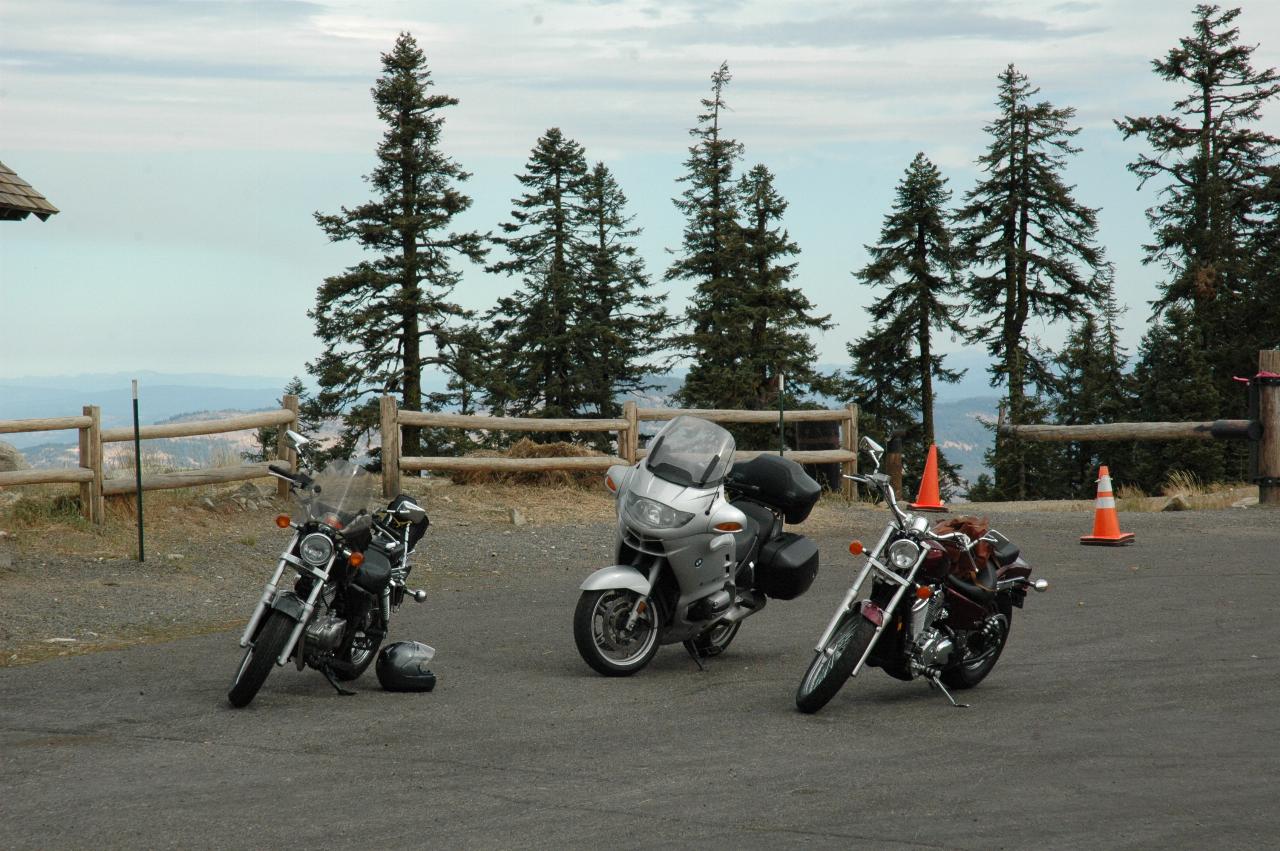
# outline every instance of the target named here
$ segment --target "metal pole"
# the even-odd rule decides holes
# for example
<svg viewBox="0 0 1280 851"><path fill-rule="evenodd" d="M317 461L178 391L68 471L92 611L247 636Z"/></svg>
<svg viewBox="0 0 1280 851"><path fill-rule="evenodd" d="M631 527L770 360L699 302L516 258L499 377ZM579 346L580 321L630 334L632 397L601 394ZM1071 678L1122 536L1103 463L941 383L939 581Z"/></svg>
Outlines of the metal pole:
<svg viewBox="0 0 1280 851"><path fill-rule="evenodd" d="M785 455L784 409L785 377L783 372L779 371L778 376L779 425L779 456Z"/></svg>
<svg viewBox="0 0 1280 851"><path fill-rule="evenodd" d="M140 444L138 382L135 378L132 382L132 396L135 462L135 474L137 509L138 556L139 562L145 562L144 537L142 476Z"/></svg>

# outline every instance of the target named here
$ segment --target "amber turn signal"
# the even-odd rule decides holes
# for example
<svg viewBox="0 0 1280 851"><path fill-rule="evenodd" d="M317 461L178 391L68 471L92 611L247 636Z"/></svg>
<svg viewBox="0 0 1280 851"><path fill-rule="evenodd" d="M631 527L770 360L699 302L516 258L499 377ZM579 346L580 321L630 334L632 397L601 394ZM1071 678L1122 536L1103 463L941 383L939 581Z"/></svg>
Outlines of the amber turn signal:
<svg viewBox="0 0 1280 851"><path fill-rule="evenodd" d="M618 489L617 485L612 478L613 477L606 475L606 485L610 491L616 493Z"/></svg>
<svg viewBox="0 0 1280 851"><path fill-rule="evenodd" d="M743 527L740 523L729 521L716 524L713 528L717 531L727 533L734 533L742 531Z"/></svg>
<svg viewBox="0 0 1280 851"><path fill-rule="evenodd" d="M850 553L855 556L861 555L864 551L863 545L859 540L855 540L850 543L848 548Z"/></svg>
<svg viewBox="0 0 1280 851"><path fill-rule="evenodd" d="M930 588L926 586L920 586L916 589L915 596L923 601L931 598L933 594Z"/></svg>
<svg viewBox="0 0 1280 851"><path fill-rule="evenodd" d="M352 553L348 558L348 564L353 568L357 568L364 563L365 558L362 552L357 551Z"/></svg>
<svg viewBox="0 0 1280 851"><path fill-rule="evenodd" d="M276 515L275 521L277 526L283 529L289 527L291 521L289 515L285 514Z"/></svg>

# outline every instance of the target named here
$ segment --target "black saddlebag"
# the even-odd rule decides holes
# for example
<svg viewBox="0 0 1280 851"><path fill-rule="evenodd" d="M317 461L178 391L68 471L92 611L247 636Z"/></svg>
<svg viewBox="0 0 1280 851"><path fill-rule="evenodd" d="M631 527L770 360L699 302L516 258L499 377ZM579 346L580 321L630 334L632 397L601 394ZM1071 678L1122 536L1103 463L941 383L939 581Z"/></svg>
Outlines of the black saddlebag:
<svg viewBox="0 0 1280 851"><path fill-rule="evenodd" d="M388 556L372 546L365 554L364 562L360 566L354 578L354 584L376 597L381 595L383 589L387 587L391 580L392 566Z"/></svg>
<svg viewBox="0 0 1280 851"><path fill-rule="evenodd" d="M760 455L753 459L734 464L730 473L730 488L735 482L747 486L744 495L778 509L783 513L786 523L795 524L803 522L809 515L821 494L821 486L805 472L798 463L777 455Z"/></svg>
<svg viewBox="0 0 1280 851"><path fill-rule="evenodd" d="M819 555L817 546L811 539L792 533L784 533L762 545L754 573L754 588L771 598L786 600L794 599L809 589L817 574L819 566Z"/></svg>

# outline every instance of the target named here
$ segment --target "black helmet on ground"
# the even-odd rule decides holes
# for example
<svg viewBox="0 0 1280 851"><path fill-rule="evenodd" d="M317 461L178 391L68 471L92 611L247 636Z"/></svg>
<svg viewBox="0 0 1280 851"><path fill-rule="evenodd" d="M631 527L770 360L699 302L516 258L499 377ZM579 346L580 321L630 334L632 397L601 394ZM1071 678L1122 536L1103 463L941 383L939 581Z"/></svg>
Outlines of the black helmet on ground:
<svg viewBox="0 0 1280 851"><path fill-rule="evenodd" d="M412 641L400 641L388 645L381 650L376 663L376 675L383 688L389 691L412 692L430 692L436 684L436 675L426 667L435 654L434 648L420 642Z"/></svg>

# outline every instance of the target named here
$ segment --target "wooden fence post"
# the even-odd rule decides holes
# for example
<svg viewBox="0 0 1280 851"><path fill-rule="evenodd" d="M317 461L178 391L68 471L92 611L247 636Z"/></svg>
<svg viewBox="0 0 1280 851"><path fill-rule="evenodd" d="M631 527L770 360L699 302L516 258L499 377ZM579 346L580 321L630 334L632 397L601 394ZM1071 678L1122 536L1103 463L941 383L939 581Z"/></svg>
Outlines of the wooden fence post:
<svg viewBox="0 0 1280 851"><path fill-rule="evenodd" d="M625 460L628 465L633 465L637 462L638 442L638 407L635 401L626 401L623 407L623 417L628 423L627 429L623 432L619 432L619 455Z"/></svg>
<svg viewBox="0 0 1280 851"><path fill-rule="evenodd" d="M1258 382L1258 419L1264 429L1257 448L1258 455L1259 505L1280 506L1280 380L1260 377L1254 380ZM1259 373L1280 374L1280 350L1264 350L1259 352Z"/></svg>
<svg viewBox="0 0 1280 851"><path fill-rule="evenodd" d="M299 400L298 396L291 394L285 394L282 399L282 408L290 411L294 415L292 423L285 423L278 426L276 448L276 456L278 460L284 460L288 462L292 470L296 472L298 467L297 454L286 435L287 428L298 426ZM289 495L289 484L283 480L277 479L277 498L286 499Z"/></svg>
<svg viewBox="0 0 1280 851"><path fill-rule="evenodd" d="M401 487L400 453L401 441L397 402L394 396L385 395L380 400L381 463L383 495L386 499L391 499L400 493Z"/></svg>
<svg viewBox="0 0 1280 851"><path fill-rule="evenodd" d="M105 510L103 491L103 480L104 476L100 410L99 406L83 406L82 415L90 417L92 424L79 430L79 467L92 470L93 478L80 484L80 501L82 515L91 522L99 525L103 522Z"/></svg>
<svg viewBox="0 0 1280 851"><path fill-rule="evenodd" d="M842 423L841 435L842 449L854 454L854 459L842 463L841 470L843 475L856 475L857 471L858 433L858 405L849 402L845 409L847 413L846 417ZM847 479L842 479L842 492L846 498L853 499L856 493L854 482Z"/></svg>

